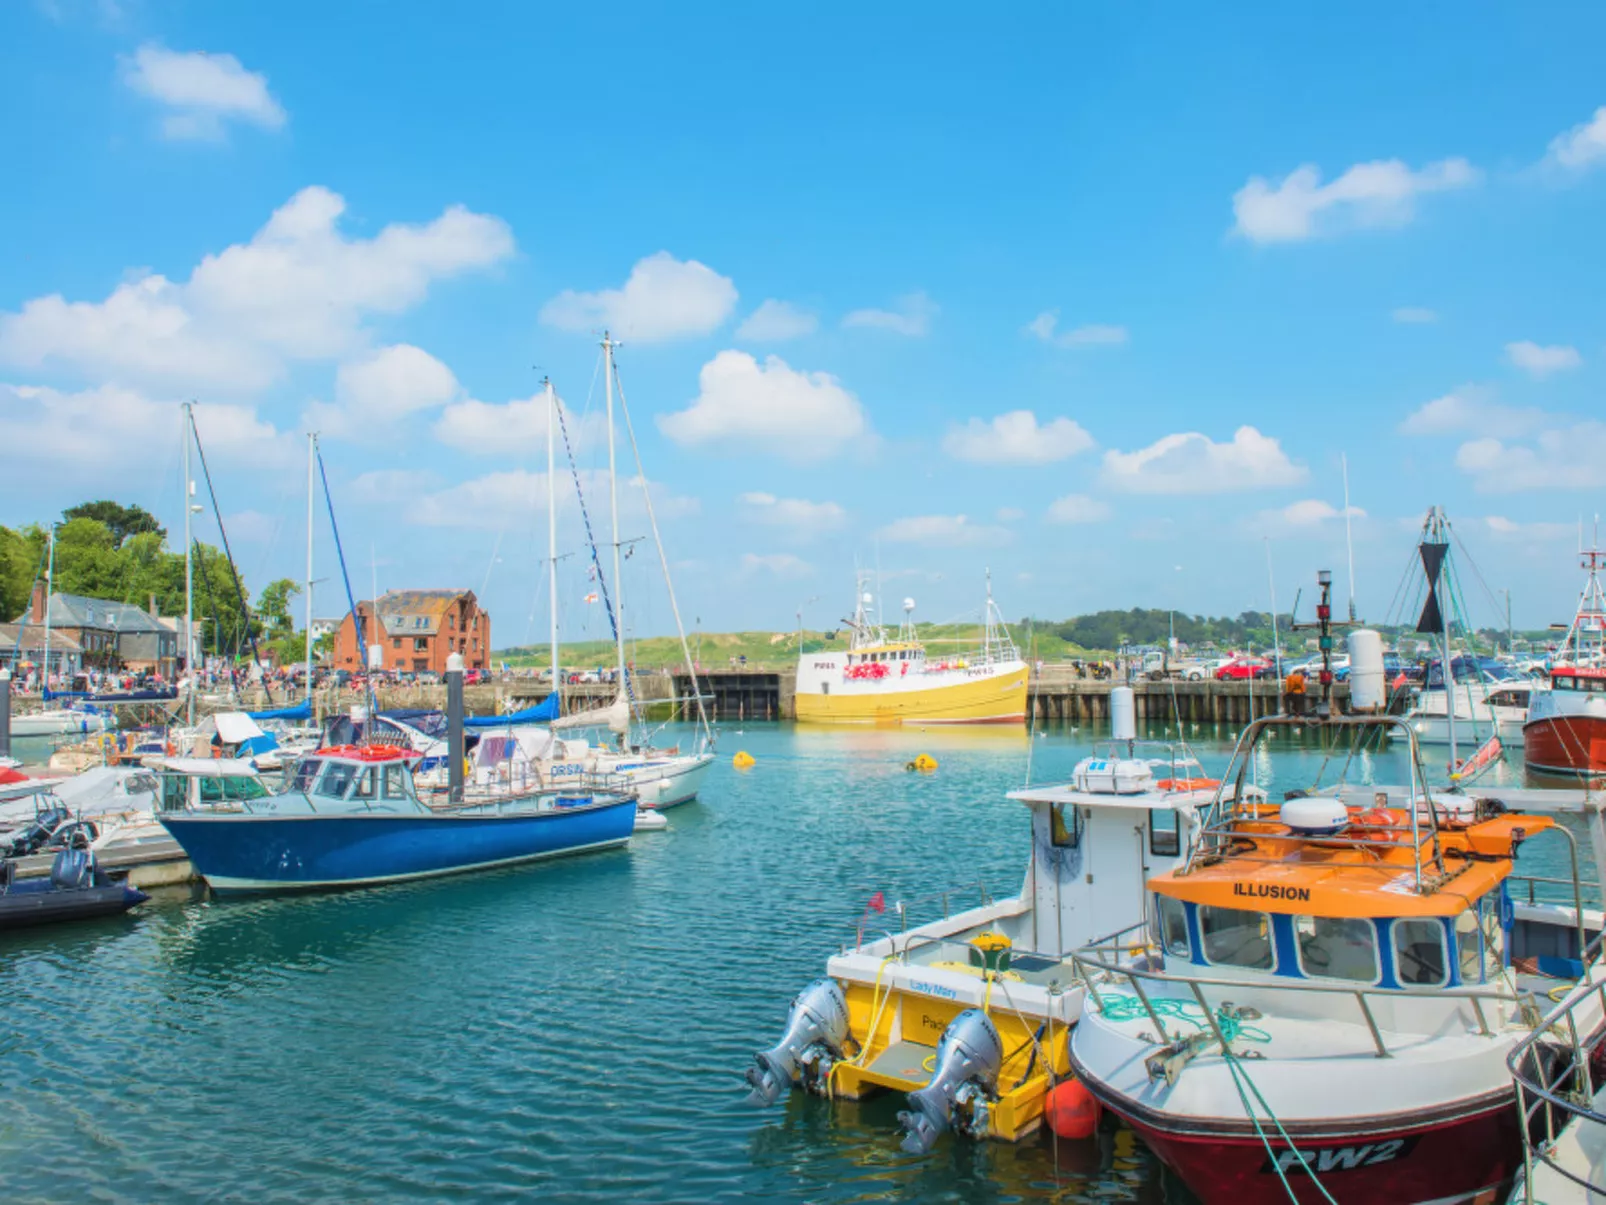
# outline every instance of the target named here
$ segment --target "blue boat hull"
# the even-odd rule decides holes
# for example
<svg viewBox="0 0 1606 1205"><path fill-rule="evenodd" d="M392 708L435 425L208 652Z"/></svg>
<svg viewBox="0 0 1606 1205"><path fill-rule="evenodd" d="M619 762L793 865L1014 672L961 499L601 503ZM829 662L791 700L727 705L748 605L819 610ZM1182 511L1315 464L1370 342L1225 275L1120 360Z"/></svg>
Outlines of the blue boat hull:
<svg viewBox="0 0 1606 1205"><path fill-rule="evenodd" d="M499 816L350 814L325 816L165 815L161 820L211 887L219 893L263 893L371 885L469 871L623 845L633 832L636 804L627 798L616 803L524 815Z"/></svg>

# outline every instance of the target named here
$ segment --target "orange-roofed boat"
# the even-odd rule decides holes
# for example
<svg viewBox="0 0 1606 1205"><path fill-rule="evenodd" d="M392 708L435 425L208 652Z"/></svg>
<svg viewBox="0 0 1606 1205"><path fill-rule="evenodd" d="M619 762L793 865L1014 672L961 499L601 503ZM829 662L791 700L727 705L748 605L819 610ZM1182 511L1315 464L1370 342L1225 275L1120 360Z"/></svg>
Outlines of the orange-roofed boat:
<svg viewBox="0 0 1606 1205"><path fill-rule="evenodd" d="M1263 747L1310 718L1265 718L1248 727L1184 864L1149 879L1149 919L1078 951L1075 962L1088 990L1071 1041L1070 1068L1099 1102L1128 1123L1205 1205L1283 1202L1466 1202L1495 1199L1522 1166L1523 1132L1505 1059L1525 1041L1528 1057L1555 1066L1568 1058L1566 1035L1535 1034L1551 1001L1579 983L1603 983L1598 912L1585 912L1574 837L1546 816L1511 813L1493 801L1443 796L1429 788L1413 731L1395 717L1334 717L1313 721L1333 754L1321 764L1351 768L1386 736L1408 750L1412 774L1407 793L1355 806L1319 780L1272 803L1245 794ZM1535 882L1515 873L1516 850L1529 840L1553 842L1568 877ZM1602 1028L1601 995L1594 992L1572 1016L1586 1036Z"/></svg>

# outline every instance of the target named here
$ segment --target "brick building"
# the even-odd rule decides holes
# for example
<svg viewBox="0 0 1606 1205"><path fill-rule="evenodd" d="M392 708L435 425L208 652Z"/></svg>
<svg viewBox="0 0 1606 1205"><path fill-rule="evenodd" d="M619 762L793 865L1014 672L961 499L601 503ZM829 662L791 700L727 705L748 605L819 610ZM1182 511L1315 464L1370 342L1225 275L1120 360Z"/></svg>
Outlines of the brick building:
<svg viewBox="0 0 1606 1205"><path fill-rule="evenodd" d="M388 671L432 671L444 674L449 653L459 652L467 669L488 667L491 643L490 616L479 607L473 591L443 590L388 591L377 601L378 645L383 655L383 668ZM364 668L352 613L342 619L335 638L333 666L353 671ZM375 640L375 603L365 600L357 604L356 618L363 626L363 637L372 644Z"/></svg>

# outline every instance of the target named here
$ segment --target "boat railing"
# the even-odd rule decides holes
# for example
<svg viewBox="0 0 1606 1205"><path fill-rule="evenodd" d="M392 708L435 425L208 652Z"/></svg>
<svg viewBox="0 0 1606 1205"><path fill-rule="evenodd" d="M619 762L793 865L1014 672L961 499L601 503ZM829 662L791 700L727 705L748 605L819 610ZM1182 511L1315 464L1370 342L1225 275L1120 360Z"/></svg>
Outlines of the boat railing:
<svg viewBox="0 0 1606 1205"><path fill-rule="evenodd" d="M1576 1015L1582 1005L1597 999L1601 1013L1606 1015L1606 980L1584 981L1576 985L1507 1056L1507 1066L1513 1079L1524 1142L1523 1202L1527 1205L1536 1205L1534 1174L1541 1165L1591 1194L1606 1194L1606 1176L1593 1181L1562 1165L1556 1157L1556 1141L1567 1125L1606 1127L1606 1115L1597 1110L1592 1075L1597 1053L1606 1041L1606 1027L1581 1026ZM1565 1044L1565 1058L1556 1058L1558 1038Z"/></svg>
<svg viewBox="0 0 1606 1205"><path fill-rule="evenodd" d="M956 903L975 898L976 903L966 903L957 911L967 911L975 907L986 907L994 902L983 881L979 880L975 883L905 900L899 899L889 904L887 918L890 922L896 916L897 934L909 934L911 914L918 912L926 905L940 906L942 915L915 921L915 928L950 918L954 913ZM856 925L855 940L852 946L843 945L840 951L844 954L864 949L866 932L878 933L892 938L896 950L896 936L890 928L868 928L869 918L867 910ZM907 955L907 943L902 953ZM872 935L872 940L880 939Z"/></svg>
<svg viewBox="0 0 1606 1205"><path fill-rule="evenodd" d="M1150 990L1155 986L1185 988L1203 1013L1204 1021L1225 1050L1229 1048L1217 1011L1211 1008L1204 995L1204 988L1224 988L1242 1000L1242 994L1298 993L1307 996L1351 997L1369 1032L1378 1058L1393 1057L1372 1008L1372 1001L1433 1000L1471 1003L1479 1036L1494 1036L1484 1004L1507 1005L1522 1011L1526 1003L1534 1020L1538 1017L1531 998L1515 991L1485 986L1436 987L1431 993L1367 984L1321 983L1303 980L1224 978L1174 974L1135 964L1134 959L1159 953L1150 935L1148 922L1143 920L1071 953L1077 980L1084 985L1095 1006L1102 1012L1105 1004L1098 985L1126 980L1153 1025L1163 1046L1188 1035L1175 1025L1169 1034Z"/></svg>

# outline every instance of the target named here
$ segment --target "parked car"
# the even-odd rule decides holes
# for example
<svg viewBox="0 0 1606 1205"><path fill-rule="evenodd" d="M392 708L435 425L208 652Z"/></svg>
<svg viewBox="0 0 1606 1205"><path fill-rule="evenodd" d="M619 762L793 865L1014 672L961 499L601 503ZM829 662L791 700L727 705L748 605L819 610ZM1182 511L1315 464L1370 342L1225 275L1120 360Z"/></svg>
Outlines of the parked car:
<svg viewBox="0 0 1606 1205"><path fill-rule="evenodd" d="M464 680L465 685L474 685L482 683L488 680L488 676L485 670L476 668L465 671Z"/></svg>
<svg viewBox="0 0 1606 1205"><path fill-rule="evenodd" d="M1274 676L1276 671L1269 661L1256 658L1235 658L1216 670L1215 675L1216 680L1263 680Z"/></svg>
<svg viewBox="0 0 1606 1205"><path fill-rule="evenodd" d="M1190 666L1184 671L1188 681L1200 681L1210 677L1215 677L1222 668L1230 664L1235 659L1230 657L1209 659Z"/></svg>

